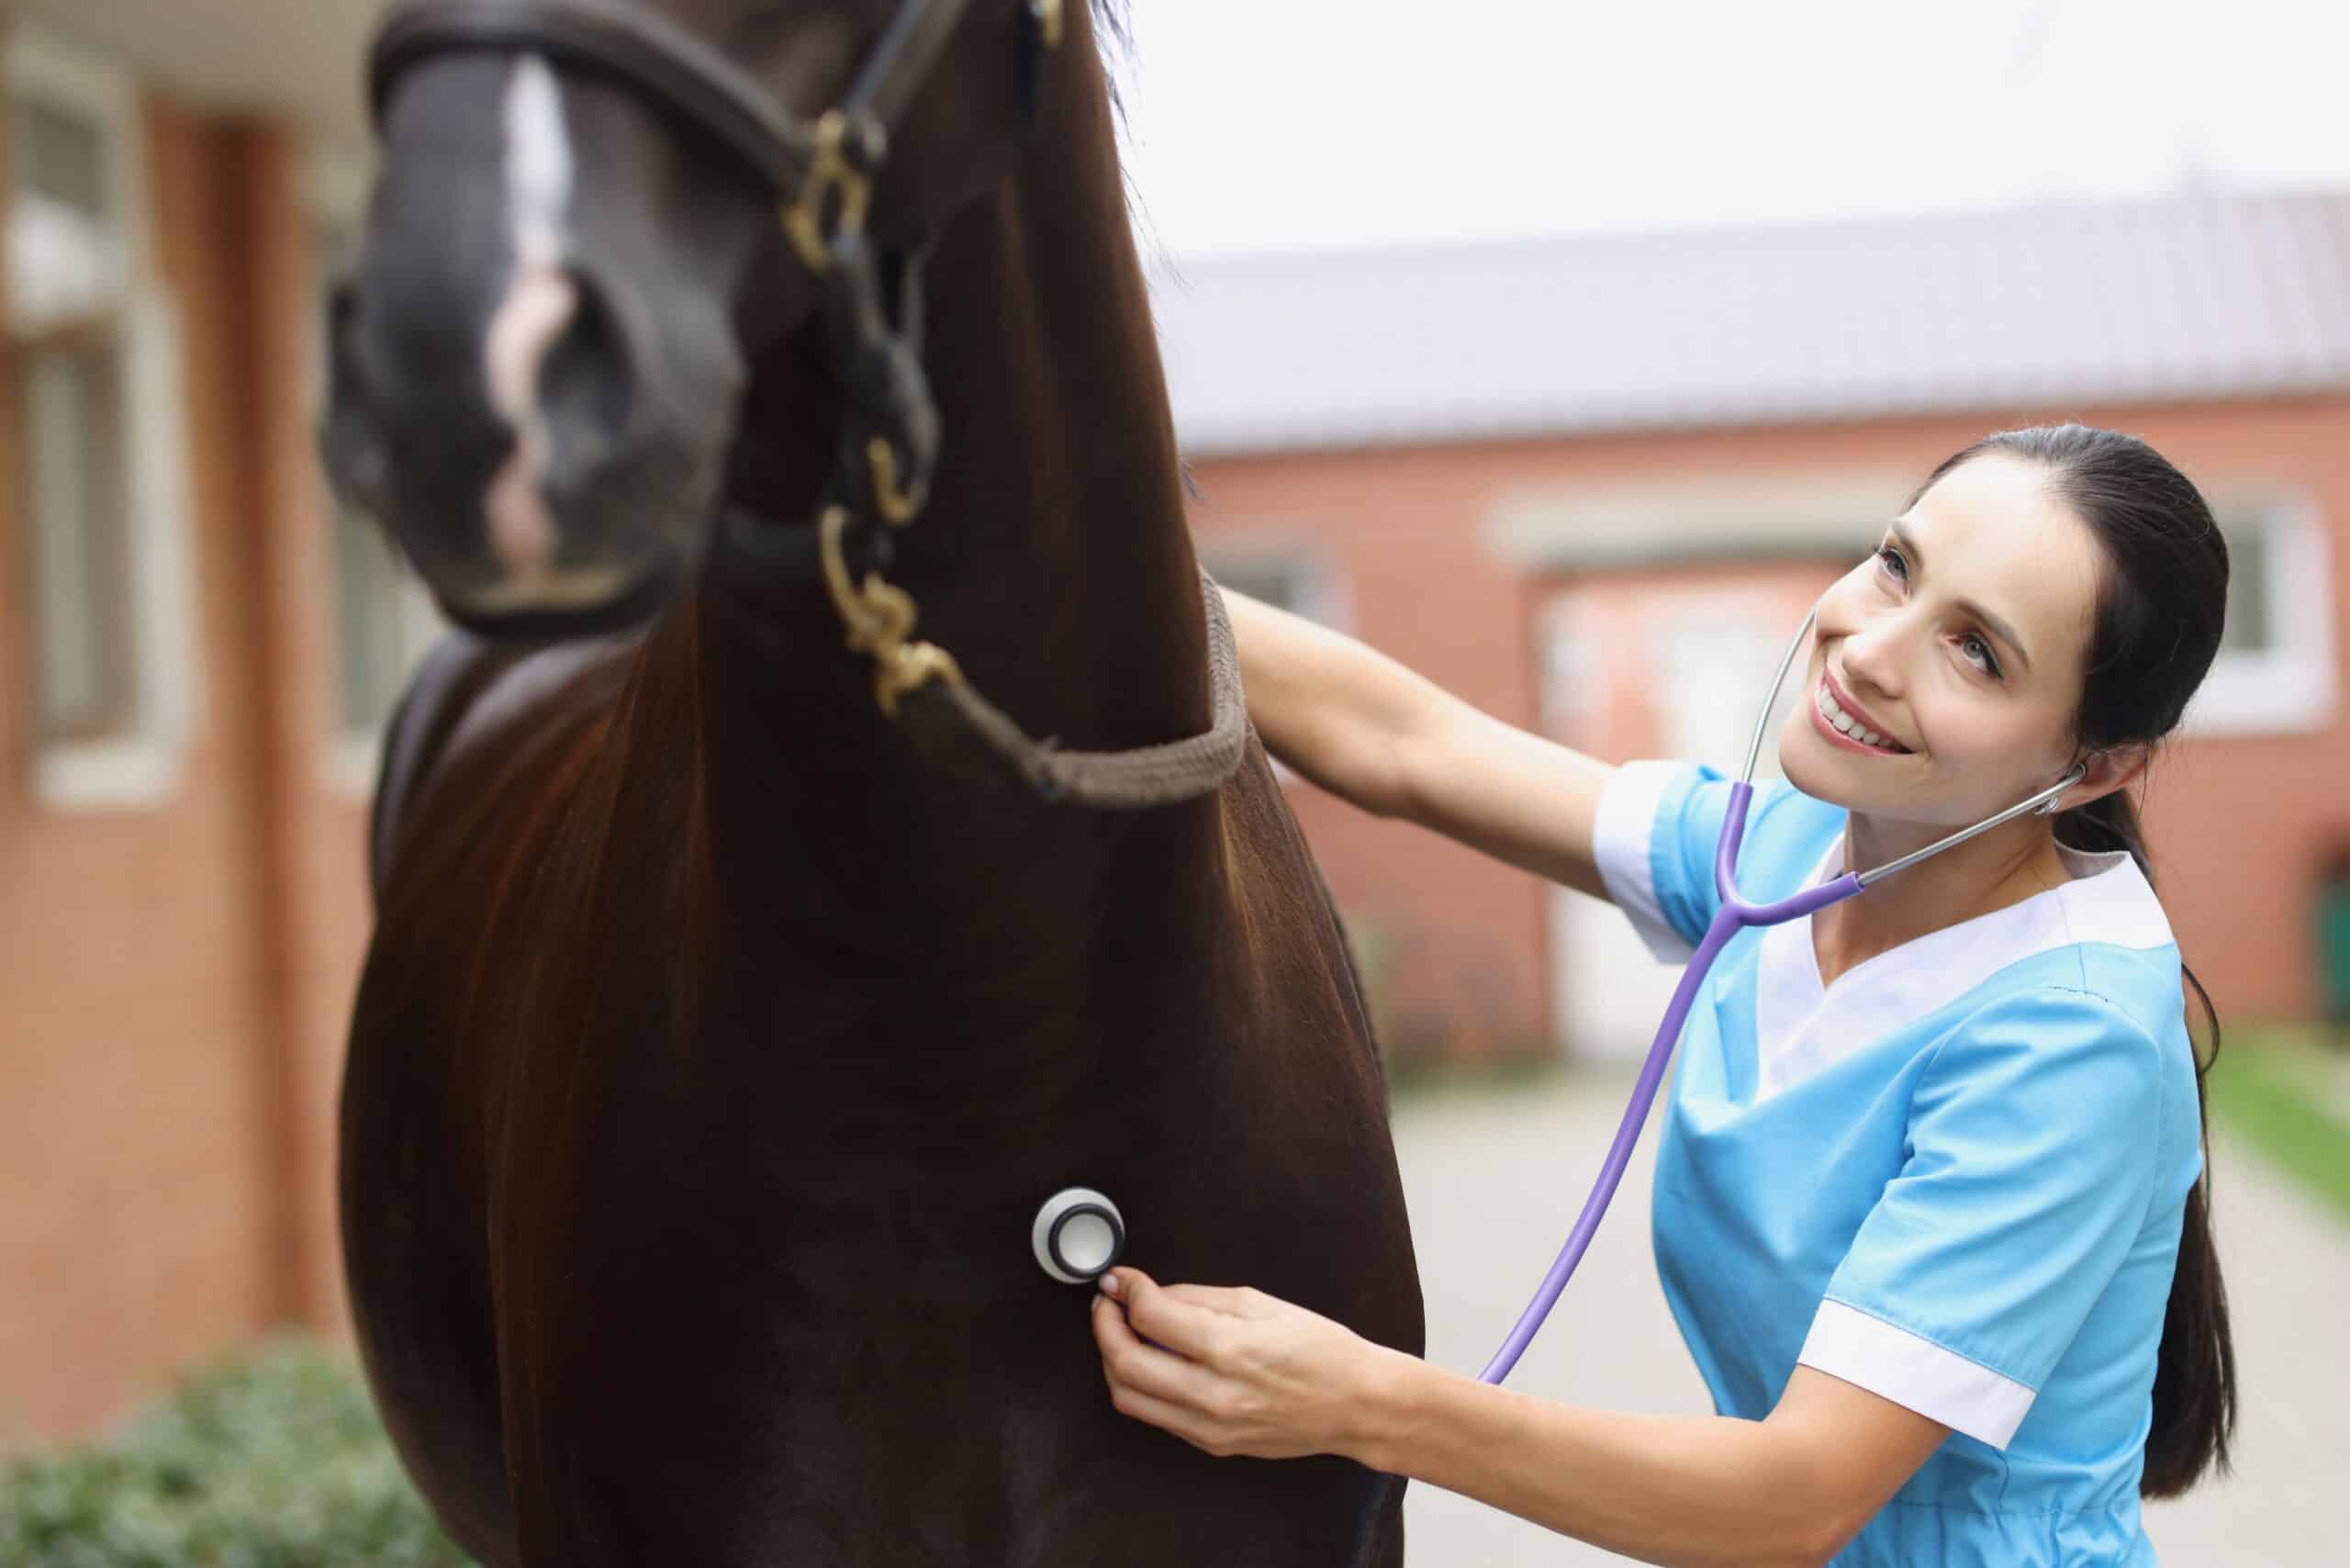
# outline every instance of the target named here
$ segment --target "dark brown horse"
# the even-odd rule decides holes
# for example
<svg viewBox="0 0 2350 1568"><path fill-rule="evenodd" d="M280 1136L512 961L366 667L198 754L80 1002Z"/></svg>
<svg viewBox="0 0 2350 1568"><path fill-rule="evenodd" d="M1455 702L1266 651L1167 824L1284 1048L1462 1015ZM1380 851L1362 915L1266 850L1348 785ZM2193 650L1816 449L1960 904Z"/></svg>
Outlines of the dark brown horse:
<svg viewBox="0 0 2350 1568"><path fill-rule="evenodd" d="M1401 1488L1344 1462L1214 1462L1111 1410L1086 1323L1090 1292L1049 1281L1029 1252L1030 1218L1058 1188L1098 1187L1123 1205L1134 1260L1167 1277L1255 1283L1416 1352L1422 1310L1375 1053L1331 906L1254 740L1229 781L1184 803L1113 811L1050 797L944 704L881 706L799 521L887 502L907 476L839 471L860 392L842 342L840 192L821 193L812 258L777 230L778 172L688 73L703 43L797 122L842 99L858 63L902 46L905 14L884 0L669 0L652 32L617 0L481 0L441 6L437 32L378 84L386 160L363 266L338 309L330 455L348 491L374 504L453 613L480 626L643 625L540 650L461 639L437 655L397 722L377 824L378 928L358 1002L343 1094L341 1189L348 1272L364 1360L403 1459L454 1535L491 1564L1398 1564ZM928 242L925 364L944 442L919 524L854 546L921 603L922 627L1013 721L1089 748L1144 748L1210 727L1212 631L1183 521L1178 459L1088 14L972 0L900 106L869 219L894 342L912 345L917 252ZM924 410L898 387L904 459L923 466Z"/></svg>

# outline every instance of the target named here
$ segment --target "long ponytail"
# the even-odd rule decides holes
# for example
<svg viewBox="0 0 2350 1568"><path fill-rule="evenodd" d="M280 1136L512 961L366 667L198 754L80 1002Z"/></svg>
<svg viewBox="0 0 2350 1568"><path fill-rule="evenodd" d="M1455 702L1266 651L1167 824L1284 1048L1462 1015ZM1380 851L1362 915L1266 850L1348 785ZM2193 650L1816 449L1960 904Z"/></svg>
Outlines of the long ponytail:
<svg viewBox="0 0 2350 1568"><path fill-rule="evenodd" d="M2184 1495L2210 1471L2227 1472L2237 1403L2235 1370L2228 1303L2209 1216L2210 1181L2205 1080L2221 1049L2221 1031L2210 996L2192 970L2182 964L2183 977L2199 1002L2209 1042L2196 1057L2199 1120L2205 1125L2203 1170L2186 1198L2179 1245L2160 1343L2140 1489L2143 1497L2165 1498ZM2118 790L2057 815L2055 835L2067 847L2092 853L2128 851L2152 884L2153 874L2136 812L2126 791Z"/></svg>

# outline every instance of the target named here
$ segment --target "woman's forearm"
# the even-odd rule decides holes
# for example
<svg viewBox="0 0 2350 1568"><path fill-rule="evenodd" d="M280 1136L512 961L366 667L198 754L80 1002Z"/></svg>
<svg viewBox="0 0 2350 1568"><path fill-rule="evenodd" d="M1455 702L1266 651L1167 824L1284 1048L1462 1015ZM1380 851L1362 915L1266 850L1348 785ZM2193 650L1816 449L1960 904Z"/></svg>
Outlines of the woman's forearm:
<svg viewBox="0 0 2350 1568"><path fill-rule="evenodd" d="M1115 1406L1215 1454L1279 1459L1328 1453L1444 1487L1575 1538L1658 1564L1820 1564L1837 1553L1943 1443L1952 1429L1898 1402L1804 1365L1796 1366L1766 1421L1622 1416L1561 1406L1448 1373L1417 1358L1366 1340L1333 1320L1254 1290L1159 1283L1124 1266L1106 1276L1091 1318Z"/></svg>
<svg viewBox="0 0 2350 1568"><path fill-rule="evenodd" d="M1858 1521L1838 1518L1816 1467L1800 1447L1762 1423L1722 1417L1679 1418L1624 1415L1577 1408L1483 1384L1395 1353L1389 1356L1354 1457L1370 1466L1455 1491L1582 1540L1646 1562L1666 1564L1818 1564L1841 1547Z"/></svg>

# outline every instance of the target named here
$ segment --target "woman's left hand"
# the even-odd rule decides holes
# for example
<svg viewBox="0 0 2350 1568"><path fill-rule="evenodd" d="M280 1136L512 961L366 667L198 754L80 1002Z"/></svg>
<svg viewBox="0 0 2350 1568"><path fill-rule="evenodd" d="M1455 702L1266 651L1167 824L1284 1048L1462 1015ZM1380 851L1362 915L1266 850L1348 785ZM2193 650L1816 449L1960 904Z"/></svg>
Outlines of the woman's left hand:
<svg viewBox="0 0 2350 1568"><path fill-rule="evenodd" d="M1162 1286L1131 1267L1104 1275L1091 1320L1114 1406L1123 1413L1161 1428L1213 1455L1290 1458L1319 1453L1353 1454L1372 1436L1387 1358L1393 1355L1313 1312L1251 1290L1186 1285Z"/></svg>

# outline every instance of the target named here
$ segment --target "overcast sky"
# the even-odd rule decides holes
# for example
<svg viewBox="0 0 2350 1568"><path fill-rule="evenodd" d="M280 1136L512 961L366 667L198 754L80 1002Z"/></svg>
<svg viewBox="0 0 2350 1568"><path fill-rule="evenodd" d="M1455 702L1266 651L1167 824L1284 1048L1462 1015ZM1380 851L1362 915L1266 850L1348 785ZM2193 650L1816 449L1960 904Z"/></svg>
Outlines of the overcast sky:
<svg viewBox="0 0 2350 1568"><path fill-rule="evenodd" d="M1941 209L2057 196L2148 194L2190 184L2350 187L2350 6L2335 0L1131 0L1136 47L1124 75L1130 113L1129 161L1147 227L1177 255Z"/></svg>

